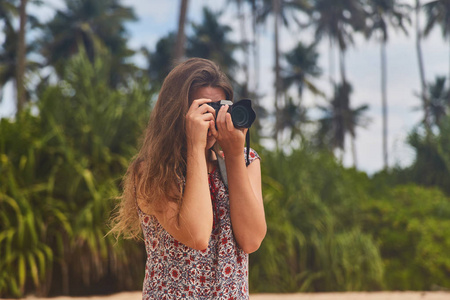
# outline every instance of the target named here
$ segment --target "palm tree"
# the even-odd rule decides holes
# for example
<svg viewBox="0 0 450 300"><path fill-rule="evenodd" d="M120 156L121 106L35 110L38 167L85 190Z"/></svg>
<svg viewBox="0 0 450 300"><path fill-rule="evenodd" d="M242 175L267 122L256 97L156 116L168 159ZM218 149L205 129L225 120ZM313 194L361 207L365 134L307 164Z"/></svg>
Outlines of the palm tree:
<svg viewBox="0 0 450 300"><path fill-rule="evenodd" d="M283 57L287 63L285 67L281 71L280 75L282 83L282 88L286 93L285 97L286 101L285 105L279 109L280 116L276 125L275 132L280 133L286 130L290 130L290 142L296 137L303 138L303 134L301 129L301 125L309 122L306 109L302 104L302 95L305 88L315 94L324 95L315 85L311 80L320 76L322 71L317 64L318 54L315 48L316 44L313 43L307 46L299 42L296 47L284 55ZM287 92L292 86L296 86L298 91L298 99L287 96Z"/></svg>
<svg viewBox="0 0 450 300"><path fill-rule="evenodd" d="M436 77L435 82L428 85L428 93L430 97L430 117L433 125L439 128L445 116L449 115L450 111L450 103L449 98L450 90L446 86L445 81L446 83L446 79L443 75L442 77Z"/></svg>
<svg viewBox="0 0 450 300"><path fill-rule="evenodd" d="M19 18L20 22L19 28L17 50L17 62L16 77L17 99L17 113L21 113L20 112L25 103L26 99L24 81L26 62L26 53L25 32L25 28L27 21L26 7L28 0L21 0L19 8Z"/></svg>
<svg viewBox="0 0 450 300"><path fill-rule="evenodd" d="M404 21L410 23L409 12L410 6L395 0L369 0L367 4L369 12L368 15L371 25L368 29L369 38L373 33L377 34L376 38L380 41L381 82L382 104L383 128L382 127L383 144L383 155L384 169L388 169L388 117L387 94L387 73L386 50L386 45L389 38L388 29L391 25L394 29L400 28L405 34L408 34Z"/></svg>
<svg viewBox="0 0 450 300"><path fill-rule="evenodd" d="M188 0L180 0L180 8L179 19L177 37L175 47L174 56L174 60L176 61L180 61L184 55L185 49L185 29L186 18L188 6Z"/></svg>
<svg viewBox="0 0 450 300"><path fill-rule="evenodd" d="M3 28L4 40L2 47L0 49L0 65L2 66L0 69L0 97L2 94L1 92L4 85L10 81L11 79L15 78L15 67L14 60L15 62L16 44L16 33L12 25L13 19L18 13L16 4L14 0L6 0L0 2L0 20L3 24Z"/></svg>
<svg viewBox="0 0 450 300"><path fill-rule="evenodd" d="M334 44L338 44L340 67L341 82L337 87L331 75L330 80L335 88L335 95L331 102L332 106L329 110L328 116L321 121L322 125L322 131L332 132L330 143L333 149L338 148L344 150L345 135L348 131L352 138L352 144L354 164L356 167L356 153L354 145L355 127L360 116L355 112L362 112L368 108L363 106L353 111L350 108L350 99L351 87L346 78L345 63L345 53L349 45L354 44L353 34L356 32L364 32L366 29L366 13L361 0L313 0L312 5L311 24L314 28L316 39L319 40L325 36L329 38L331 52Z"/></svg>
<svg viewBox="0 0 450 300"><path fill-rule="evenodd" d="M369 108L366 104L353 108L350 107L350 95L352 91L352 86L348 83L336 86L334 97L328 106L319 106L319 108L325 115L319 120L318 143L321 146L327 146L332 150L337 149L341 149L343 154L345 151L345 138L348 133L351 139L353 162L354 166L357 167L356 146L355 148L356 128L359 127L365 127L369 120L364 114Z"/></svg>
<svg viewBox="0 0 450 300"><path fill-rule="evenodd" d="M269 15L273 15L274 19L274 59L275 81L275 93L274 101L276 120L275 128L279 127L278 123L280 122L280 98L282 91L282 82L280 74L281 73L280 60L279 31L281 21L284 26L288 27L290 18L299 23L296 13L300 11L306 12L310 7L308 1L302 0L293 1L291 0L263 0L263 4L258 15L258 20L261 22L265 21ZM278 134L275 130L275 140Z"/></svg>
<svg viewBox="0 0 450 300"><path fill-rule="evenodd" d="M18 13L18 11L17 0L4 0L0 2L0 25L3 21L5 27L6 26L10 26L12 23L13 18L17 17Z"/></svg>
<svg viewBox="0 0 450 300"><path fill-rule="evenodd" d="M210 59L219 64L224 72L233 80L234 71L238 64L233 55L233 51L238 48L238 44L230 41L228 36L231 31L231 27L219 23L218 20L220 16L220 13L214 13L206 7L203 10L203 20L201 24L192 24L192 35L188 36L188 43L186 52L188 57L198 57Z"/></svg>
<svg viewBox="0 0 450 300"><path fill-rule="evenodd" d="M18 11L17 0L2 0L4 1L0 1L0 24L3 20L4 25L13 24L11 23L13 19L13 18L17 16L18 15Z"/></svg>
<svg viewBox="0 0 450 300"><path fill-rule="evenodd" d="M353 33L365 30L366 13L360 0L313 0L312 5L311 24L314 28L316 39L319 40L324 36L328 36L330 43L330 52L334 43L337 43L339 49L341 81L342 85L345 85L347 81L345 71L345 53L349 45L353 44ZM331 79L331 80L334 85L334 79Z"/></svg>
<svg viewBox="0 0 450 300"><path fill-rule="evenodd" d="M448 39L450 48L450 0L436 0L427 3L423 7L425 11L426 15L426 23L424 33L426 37L434 27L436 25L440 25L444 39ZM450 66L449 67L449 72L448 79L450 82ZM450 65L450 59L448 64Z"/></svg>
<svg viewBox="0 0 450 300"><path fill-rule="evenodd" d="M280 133L287 131L289 134L289 138L288 142L291 142L295 139L299 137L301 141L304 137L304 133L302 129L302 125L306 124L311 122L308 116L308 112L306 107L302 103L300 98L296 101L291 97L286 96L287 100L285 105L280 109L280 119L275 130Z"/></svg>
<svg viewBox="0 0 450 300"><path fill-rule="evenodd" d="M136 17L132 9L121 5L119 0L106 0L102 1L80 0L65 0L66 6L65 10L58 10L53 18L46 26L42 43L42 53L46 59L47 64L54 67L58 75L62 74L65 60L80 51L80 47L84 48L92 63L96 54L100 49L105 48L109 51L114 59L113 63L116 76L120 76L130 68L130 64L125 61L135 53L126 46L127 38L124 23L128 21L135 21ZM111 77L112 85L116 85L122 79Z"/></svg>
<svg viewBox="0 0 450 300"><path fill-rule="evenodd" d="M250 3L251 8L252 22L251 20L252 26L252 30L253 36L252 45L253 55L254 81L253 90L256 94L259 90L259 38L258 25L257 27L258 21L258 15L259 7L258 5L259 1L255 0L248 0L246 1Z"/></svg>
<svg viewBox="0 0 450 300"><path fill-rule="evenodd" d="M3 86L11 80L16 78L16 66L15 61L17 45L17 34L14 29L12 25L11 20L4 18L4 28L3 32L5 38L2 46L0 52L0 65L2 66L0 69L0 93L2 90Z"/></svg>
<svg viewBox="0 0 450 300"><path fill-rule="evenodd" d="M241 65L244 76L244 81L242 85L242 97L248 98L251 97L256 100L258 96L259 67L258 24L258 14L260 11L260 6L262 1L256 0L227 0L225 3L225 10L229 4L233 4L236 6L237 14L237 18L239 22L240 46L243 52L243 58ZM246 4L250 6L251 16L250 20L252 31L252 37L249 37L247 30L247 19L245 10L246 8ZM253 64L253 74L251 75L251 64ZM251 49L253 53L249 53Z"/></svg>
<svg viewBox="0 0 450 300"><path fill-rule="evenodd" d="M421 96L423 104L424 116L423 124L424 124L426 132L429 133L431 132L431 127L429 114L429 99L428 101L426 82L422 51L421 45L422 37L422 32L420 24L420 18L419 18L421 6L420 0L415 0L415 19L416 41L416 50L418 62L420 79L421 85Z"/></svg>
<svg viewBox="0 0 450 300"><path fill-rule="evenodd" d="M3 27L4 39L3 44L0 50L0 99L2 87L11 81L14 81L15 87L17 94L16 113L20 112L26 100L28 92L26 88L24 77L25 78L25 73L36 70L39 64L31 60L27 60L26 55L31 52L36 50L35 44L25 44L25 26L28 22L33 27L37 26L37 19L31 15L26 15L24 6L19 7L19 3L16 1L9 0L0 2L0 21L3 21ZM15 17L19 15L20 19L19 21L21 29L17 30L13 27ZM39 1L31 1L37 3Z"/></svg>
<svg viewBox="0 0 450 300"><path fill-rule="evenodd" d="M240 36L240 45L243 51L244 56L241 64L244 77L244 81L242 85L242 97L249 98L249 92L250 72L249 68L250 58L249 48L250 42L247 34L246 27L246 17L245 10L243 4L244 0L228 0L226 4L231 3L235 3L238 15Z"/></svg>
<svg viewBox="0 0 450 300"><path fill-rule="evenodd" d="M281 76L283 90L287 91L294 83L297 87L299 96L301 97L305 87L315 94L323 94L315 85L311 79L319 77L322 73L322 71L318 65L317 62L319 55L316 50L316 44L305 45L301 42L299 42L296 47L284 55L284 57L287 63L286 67L282 69Z"/></svg>
<svg viewBox="0 0 450 300"><path fill-rule="evenodd" d="M157 43L154 51L152 52L147 49L148 48L142 47L141 51L146 58L148 66L147 69L147 74L153 87L159 90L165 78L168 74L172 68L173 64L174 51L176 42L176 34L172 32L166 36L161 38Z"/></svg>

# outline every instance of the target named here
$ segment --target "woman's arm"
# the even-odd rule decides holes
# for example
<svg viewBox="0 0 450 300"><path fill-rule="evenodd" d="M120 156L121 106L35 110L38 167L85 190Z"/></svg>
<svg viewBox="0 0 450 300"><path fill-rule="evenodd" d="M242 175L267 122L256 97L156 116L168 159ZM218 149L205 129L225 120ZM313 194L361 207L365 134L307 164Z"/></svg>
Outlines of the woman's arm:
<svg viewBox="0 0 450 300"><path fill-rule="evenodd" d="M267 228L265 218L261 187L261 177L260 160L256 159L246 168L243 151L241 156L226 156L225 160L227 169L229 190L231 219L233 230L236 240L241 248L247 253L255 252L259 247L266 234Z"/></svg>
<svg viewBox="0 0 450 300"><path fill-rule="evenodd" d="M247 167L245 163L243 148L244 148L246 129L235 129L232 123L231 116L227 111L228 106L225 106L220 109L216 121L218 131L213 130L213 133L216 137L224 152L227 172L230 206L231 221L234 235L239 246L247 253L251 253L257 250L265 236L267 229L265 218L262 195L260 161L257 159Z"/></svg>
<svg viewBox="0 0 450 300"><path fill-rule="evenodd" d="M177 240L185 245L198 250L202 250L207 248L211 234L213 222L213 214L208 181L208 175L205 150L206 146L206 139L208 130L214 123L214 110L208 105L201 105L212 100L206 99L198 99L193 102L186 116L187 146L187 159L186 182L182 200L182 204L179 211L177 203L169 202L162 211L154 213L159 222L169 234L170 234Z"/></svg>

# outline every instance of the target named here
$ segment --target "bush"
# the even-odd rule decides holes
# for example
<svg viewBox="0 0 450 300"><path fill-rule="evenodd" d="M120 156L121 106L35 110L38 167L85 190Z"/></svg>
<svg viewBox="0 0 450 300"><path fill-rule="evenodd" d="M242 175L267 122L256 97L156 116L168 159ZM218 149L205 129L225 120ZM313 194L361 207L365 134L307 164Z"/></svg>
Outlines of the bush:
<svg viewBox="0 0 450 300"><path fill-rule="evenodd" d="M33 114L28 110L17 116L16 120L1 119L0 129L0 296L22 297L26 293L32 291L42 295L63 293L79 294L81 286L87 292L105 292L100 280L109 278L107 290L111 292L123 289L140 287L141 282L135 279L143 277L145 256L142 245L115 240L112 236L105 236L109 230L107 225L110 213L115 203L114 199L119 193L120 181L133 154L149 115L152 94L147 84L134 82L130 86L115 90L109 88L109 77L108 58L98 59L92 65L83 53L69 61L64 79L57 84L46 87L36 103L38 114Z"/></svg>
<svg viewBox="0 0 450 300"><path fill-rule="evenodd" d="M314 153L306 149L299 149L288 155L280 152L262 153L263 163L263 190L268 228L268 233L259 251L251 255L250 288L256 292L276 292L368 290L382 288L383 267L378 250L371 237L360 230L359 221L358 204L366 198L365 186L369 183L367 176L352 169L348 170L339 165L330 153Z"/></svg>
<svg viewBox="0 0 450 300"><path fill-rule="evenodd" d="M429 290L441 287L450 288L450 236L450 199L437 189L429 189L412 185L395 187L386 195L379 199L369 201L363 205L364 217L364 228L373 235L379 245L385 268L385 276L386 288L394 290Z"/></svg>

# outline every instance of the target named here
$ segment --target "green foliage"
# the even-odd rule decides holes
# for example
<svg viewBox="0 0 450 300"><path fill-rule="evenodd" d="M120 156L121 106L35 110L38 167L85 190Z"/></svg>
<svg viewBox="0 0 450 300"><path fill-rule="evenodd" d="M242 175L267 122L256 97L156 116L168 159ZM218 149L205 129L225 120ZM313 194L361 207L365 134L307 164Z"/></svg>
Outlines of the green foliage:
<svg viewBox="0 0 450 300"><path fill-rule="evenodd" d="M147 51L152 91L146 82L134 79L141 71L128 61L134 52L128 48L125 22L135 20L134 12L117 1L66 0L67 8L61 10L45 25L43 42L27 45L29 51L39 44L45 61L54 68L61 81L56 84L41 83L31 94L38 100L29 110L19 113L14 120L0 119L0 297L21 297L30 291L37 295L110 292L141 287L145 255L142 245L105 236L110 212L120 191L119 185L149 114L153 93L170 69L175 34L160 39L153 54ZM263 161L263 189L268 227L268 232L260 250L251 256L250 287L256 292L333 291L389 289L417 289L450 288L450 198L450 155L450 124L447 89L443 78L437 78L428 91L432 132L413 131L408 141L418 155L410 167L380 173L372 178L354 169L344 169L330 153L313 151L305 146L287 153L260 151ZM318 0L314 1L281 2L280 18L286 26L291 20L300 23L297 14L312 7L311 23L318 39L325 36L338 45L342 55L353 42L353 36L367 25L367 12L371 13L373 31L380 31L384 38L390 20L403 30L403 22L409 19L403 5L388 7L380 1L361 2ZM242 46L230 41L231 28L217 22L220 15L204 8L202 23L193 24L186 55L213 59L228 73L237 87L242 84L234 80L240 69L233 55ZM317 145L343 148L346 133L355 136L355 128L366 123L364 116L366 106L351 109L350 96L351 89L341 68L342 79L329 106L322 109L325 114L319 125ZM315 63L317 56L312 46L299 46L286 56L283 77L286 88L297 83L300 93L304 85L314 92L319 90L307 79L320 73ZM18 1L0 1L0 18L5 36L0 56L0 86L14 78L16 60L14 18ZM299 99L286 98L280 128L291 129L292 139L299 135L302 144L309 143L301 128L309 118ZM427 32L436 24L444 25L446 9L436 10L438 0L426 7L428 16ZM253 12L260 22L270 13L274 13L273 1L253 2ZM26 64L30 71L40 67L30 61ZM260 138L252 129L252 143ZM376 7L383 8L384 15Z"/></svg>
<svg viewBox="0 0 450 300"><path fill-rule="evenodd" d="M373 235L379 245L385 268L385 284L388 289L401 290L428 290L441 287L449 289L450 285L450 258L448 254L450 250L450 199L437 189L428 189L412 185L399 186L390 190L384 197L363 204L364 218L364 228Z"/></svg>
<svg viewBox="0 0 450 300"><path fill-rule="evenodd" d="M27 280L31 279L35 287L40 287L45 281L46 271L52 263L54 258L53 252L45 242L47 232L54 230L59 227L64 228L67 220L60 207L51 204L53 199L48 199L47 193L52 187L50 182L43 182L39 180L39 174L36 173L37 161L42 152L42 148L34 138L36 132L37 118L30 116L20 115L15 125L2 118L0 125L0 145L1 149L0 182L0 231L0 295L8 295L19 296L23 294ZM36 210L30 198L34 198L34 202L39 201L44 202L40 210ZM43 218L48 218L48 222L43 222ZM41 199L35 197L41 194Z"/></svg>
<svg viewBox="0 0 450 300"><path fill-rule="evenodd" d="M106 225L115 198L119 193L119 183L130 158L136 151L137 138L142 131L150 109L151 93L147 84L135 82L119 90L109 89L109 66L107 57L93 63L82 53L68 63L63 80L44 89L37 103L37 113L23 112L14 120L1 119L0 127L0 295L19 297L32 290L39 294L74 293L76 288L97 286L103 277L114 281L116 289L139 288L144 267L144 246L135 243L117 242L110 236L104 237L108 229ZM365 173L342 167L331 153L313 151L306 147L289 153L260 151L263 158L263 181L268 233L259 251L251 256L250 285L253 292L277 292L396 289L430 289L436 286L449 287L450 262L447 256L450 246L450 202L441 192L412 186L396 187L386 183L393 175L379 174L371 180ZM436 151L446 159L444 149L448 142L447 135L435 135ZM447 130L445 121L440 128L442 134Z"/></svg>
<svg viewBox="0 0 450 300"><path fill-rule="evenodd" d="M118 242L111 236L105 236L108 231L107 222L119 190L120 178L124 174L130 158L136 151L137 139L142 132L149 114L151 94L146 83L133 83L127 88L115 90L109 88L109 58L97 59L93 65L83 52L70 61L65 69L65 80L46 88L39 99L37 116L28 111L18 115L16 120L2 119L0 125L0 258L0 295L21 297L33 285L38 294L70 292L77 286L90 286L108 274L117 280L117 288L136 288L140 283L132 279L142 275L143 250L141 245Z"/></svg>
<svg viewBox="0 0 450 300"><path fill-rule="evenodd" d="M445 116L440 120L439 125L434 134L430 133L429 134L423 133L417 128L411 132L408 138L408 142L416 153L416 157L413 163L408 168L398 168L393 171L391 175L391 181L398 184L402 184L413 183L429 187L438 187L448 195L450 195L450 152L447 150L450 149L450 116Z"/></svg>
<svg viewBox="0 0 450 300"><path fill-rule="evenodd" d="M289 155L281 153L263 153L263 173L264 195L268 232L260 250L251 256L250 287L256 292L283 292L379 289L382 285L383 268L378 250L372 239L359 228L358 203L366 197L364 191L369 182L367 176L352 170L346 170L338 164L330 153L313 153L305 149L295 150Z"/></svg>

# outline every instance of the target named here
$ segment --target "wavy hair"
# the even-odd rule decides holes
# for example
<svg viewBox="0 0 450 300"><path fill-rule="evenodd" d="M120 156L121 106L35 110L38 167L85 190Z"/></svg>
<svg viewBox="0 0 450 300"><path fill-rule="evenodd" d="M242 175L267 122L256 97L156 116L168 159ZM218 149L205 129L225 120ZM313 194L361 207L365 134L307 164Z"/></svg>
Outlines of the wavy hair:
<svg viewBox="0 0 450 300"><path fill-rule="evenodd" d="M228 100L233 100L233 90L227 77L216 64L209 60L198 58L192 58L178 65L168 74L163 83L156 103L152 111L139 152L132 160L123 179L123 190L115 215L112 219L112 227L111 232L118 236L122 235L126 238L136 238L140 236L141 228L139 222L137 207L137 197L139 197L139 204L144 206L146 211L150 211L163 208L167 201L176 202L179 209L182 202L182 186L186 172L187 143L185 117L193 100L191 96L199 87L217 87L222 89Z"/></svg>

